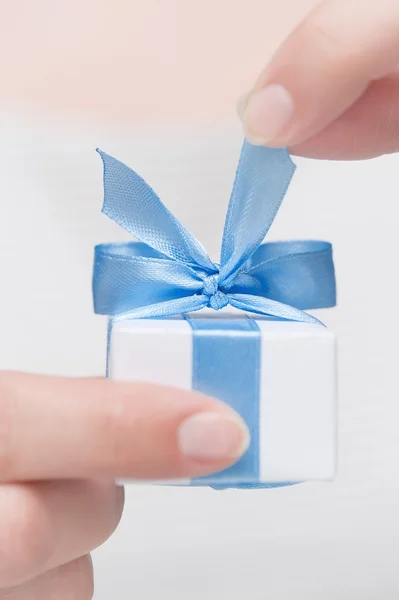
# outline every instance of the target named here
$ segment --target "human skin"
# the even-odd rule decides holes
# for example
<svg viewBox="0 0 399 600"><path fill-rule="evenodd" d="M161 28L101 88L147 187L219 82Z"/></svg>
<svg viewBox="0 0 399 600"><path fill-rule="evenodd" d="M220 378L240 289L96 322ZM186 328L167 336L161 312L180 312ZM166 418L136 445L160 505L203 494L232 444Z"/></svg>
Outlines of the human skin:
<svg viewBox="0 0 399 600"><path fill-rule="evenodd" d="M89 553L111 535L120 520L123 507L123 488L113 483L117 478L142 479L187 478L221 470L236 461L248 446L249 434L241 418L226 405L198 393L141 383L117 383L100 378L88 379L57 378L3 371L0 379L0 598L30 600L34 598L83 599L91 598L93 591L92 568Z"/></svg>
<svg viewBox="0 0 399 600"><path fill-rule="evenodd" d="M259 76L252 89L239 101L239 110L247 137L255 143L271 146L288 146L293 154L315 158L349 160L370 158L399 151L399 3L395 0L382 0L378 2L364 2L360 0L327 0L316 7L285 41Z"/></svg>

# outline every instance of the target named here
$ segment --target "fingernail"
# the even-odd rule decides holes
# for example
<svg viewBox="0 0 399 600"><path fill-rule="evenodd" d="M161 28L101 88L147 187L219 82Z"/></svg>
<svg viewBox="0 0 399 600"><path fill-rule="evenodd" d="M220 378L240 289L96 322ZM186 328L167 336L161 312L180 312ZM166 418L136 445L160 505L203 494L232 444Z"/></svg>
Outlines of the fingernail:
<svg viewBox="0 0 399 600"><path fill-rule="evenodd" d="M248 140L254 144L261 145L269 144L277 139L277 137L289 120L293 112L294 104L291 96L287 90L282 86L278 84L272 84L261 90L256 92L249 97L244 110L242 119L245 133Z"/></svg>
<svg viewBox="0 0 399 600"><path fill-rule="evenodd" d="M243 121L244 117L245 110L248 103L248 101L250 97L250 93L246 93L239 98L236 109L237 109L237 113L241 121Z"/></svg>
<svg viewBox="0 0 399 600"><path fill-rule="evenodd" d="M215 413L200 413L190 417L182 423L178 431L178 446L182 454L190 458L201 460L225 460L238 459L249 448L250 436L247 426L240 417L231 416L227 416Z"/></svg>

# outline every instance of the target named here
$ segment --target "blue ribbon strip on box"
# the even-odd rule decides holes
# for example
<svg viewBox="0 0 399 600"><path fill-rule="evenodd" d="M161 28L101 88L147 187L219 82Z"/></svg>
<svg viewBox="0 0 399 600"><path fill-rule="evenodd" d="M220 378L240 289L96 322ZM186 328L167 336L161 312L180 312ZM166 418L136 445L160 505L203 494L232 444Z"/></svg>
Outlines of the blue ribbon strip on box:
<svg viewBox="0 0 399 600"><path fill-rule="evenodd" d="M222 472L217 473L217 479L222 486L230 481L255 482L259 481L259 412L260 364L261 338L259 329L255 321L245 317L221 319L186 317L193 331L193 347L192 388L207 395L215 397L231 406L245 420L251 435L250 446L244 456L235 464ZM192 485L215 482L215 474L192 480Z"/></svg>
<svg viewBox="0 0 399 600"><path fill-rule="evenodd" d="M286 150L253 146L244 142L226 218L222 244L220 264L213 263L200 243L167 209L156 194L140 176L121 162L99 150L104 166L104 213L140 241L96 246L93 279L94 312L111 316L109 333L116 319L159 318L198 311L206 307L218 310L230 305L244 311L283 320L319 323L318 319L302 311L309 309L333 307L337 301L331 243L311 240L262 243L279 209L295 170L295 166ZM244 315L241 319L186 318L193 331L193 389L211 394L225 401L243 416L251 431L252 439L250 448L238 463L218 474L218 487L272 487L276 485L258 483L260 333L255 322ZM193 481L193 485L205 485L212 479L204 477ZM230 486L231 479L239 483Z"/></svg>

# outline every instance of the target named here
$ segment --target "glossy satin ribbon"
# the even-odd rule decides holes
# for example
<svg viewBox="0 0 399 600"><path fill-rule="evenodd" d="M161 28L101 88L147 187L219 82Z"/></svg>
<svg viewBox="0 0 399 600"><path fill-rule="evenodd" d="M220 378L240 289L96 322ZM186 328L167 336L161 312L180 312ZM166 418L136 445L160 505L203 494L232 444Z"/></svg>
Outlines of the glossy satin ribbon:
<svg viewBox="0 0 399 600"><path fill-rule="evenodd" d="M244 419L252 436L250 446L244 456L232 466L216 475L219 486L230 486L230 482L259 482L259 418L261 337L259 329L255 321L249 318L199 318L185 316L193 331L192 385L192 389L217 398L226 403ZM192 480L192 486L215 482L215 475Z"/></svg>
<svg viewBox="0 0 399 600"><path fill-rule="evenodd" d="M244 142L227 214L222 243L220 264L213 263L200 243L167 209L156 194L140 176L121 162L100 151L104 166L104 186L105 194L103 212L141 242L100 245L96 247L93 280L94 307L97 313L111 315L114 319L160 317L192 312L208 307L218 310L228 305L250 312L295 321L316 322L316 318L302 311L307 309L324 308L336 305L335 282L331 243L320 241L302 241L262 243L278 211L294 172L295 168L286 150L256 147Z"/></svg>

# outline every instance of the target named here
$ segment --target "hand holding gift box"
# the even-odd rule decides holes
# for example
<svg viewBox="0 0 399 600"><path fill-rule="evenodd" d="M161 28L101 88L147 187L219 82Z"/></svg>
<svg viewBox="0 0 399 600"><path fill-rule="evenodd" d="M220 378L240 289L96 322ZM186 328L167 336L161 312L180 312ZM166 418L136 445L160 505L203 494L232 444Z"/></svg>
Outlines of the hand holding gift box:
<svg viewBox="0 0 399 600"><path fill-rule="evenodd" d="M315 318L302 310L335 306L335 282L331 244L319 241L262 243L282 202L295 168L286 150L256 147L245 142L243 147L226 219L219 265L213 263L200 243L166 208L152 189L131 169L103 152L105 197L103 212L141 241L121 244L104 244L96 247L93 283L95 312L110 315L108 354L108 376L114 379L143 380L198 390L226 402L244 418L251 432L251 443L247 452L236 464L220 473L181 483L219 487L261 487L313 479L331 479L335 472L335 337Z"/></svg>

